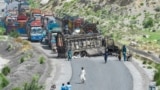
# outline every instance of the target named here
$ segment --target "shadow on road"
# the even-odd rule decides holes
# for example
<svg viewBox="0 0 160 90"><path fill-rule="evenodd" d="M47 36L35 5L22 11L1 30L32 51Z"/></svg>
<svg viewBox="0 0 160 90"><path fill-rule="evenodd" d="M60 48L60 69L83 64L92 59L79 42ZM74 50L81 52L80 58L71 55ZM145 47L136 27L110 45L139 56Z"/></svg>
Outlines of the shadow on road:
<svg viewBox="0 0 160 90"><path fill-rule="evenodd" d="M45 45L43 45L42 48L47 50L51 50L49 46Z"/></svg>

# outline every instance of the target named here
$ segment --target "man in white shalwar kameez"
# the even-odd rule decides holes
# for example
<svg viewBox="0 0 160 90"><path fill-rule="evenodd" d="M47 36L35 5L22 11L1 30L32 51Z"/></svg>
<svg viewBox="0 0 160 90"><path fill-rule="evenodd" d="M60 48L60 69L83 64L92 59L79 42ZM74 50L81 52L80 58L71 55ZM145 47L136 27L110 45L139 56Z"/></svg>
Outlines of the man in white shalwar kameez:
<svg viewBox="0 0 160 90"><path fill-rule="evenodd" d="M82 83L84 83L86 79L85 74L86 76L86 72L84 68L82 66L81 70L80 77Z"/></svg>

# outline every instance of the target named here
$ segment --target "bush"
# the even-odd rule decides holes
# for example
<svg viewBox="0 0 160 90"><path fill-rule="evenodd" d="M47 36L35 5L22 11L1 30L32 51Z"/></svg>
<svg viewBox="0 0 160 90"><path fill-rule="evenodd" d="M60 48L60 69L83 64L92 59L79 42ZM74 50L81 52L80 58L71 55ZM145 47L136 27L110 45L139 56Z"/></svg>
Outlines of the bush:
<svg viewBox="0 0 160 90"><path fill-rule="evenodd" d="M159 78L156 82L156 86L159 86L160 84L160 80Z"/></svg>
<svg viewBox="0 0 160 90"><path fill-rule="evenodd" d="M20 60L20 63L23 63L25 61L25 57L23 55Z"/></svg>
<svg viewBox="0 0 160 90"><path fill-rule="evenodd" d="M13 31L9 33L9 36L15 38L19 37L19 36L18 32L17 32L13 30Z"/></svg>
<svg viewBox="0 0 160 90"><path fill-rule="evenodd" d="M11 51L13 48L12 44L10 43L9 43L7 48L6 49L7 51Z"/></svg>
<svg viewBox="0 0 160 90"><path fill-rule="evenodd" d="M159 6L155 8L156 13L157 12L160 12L160 6Z"/></svg>
<svg viewBox="0 0 160 90"><path fill-rule="evenodd" d="M10 73L10 68L7 66L6 66L2 69L2 73L6 76Z"/></svg>
<svg viewBox="0 0 160 90"><path fill-rule="evenodd" d="M143 64L146 64L148 62L145 60L144 59Z"/></svg>
<svg viewBox="0 0 160 90"><path fill-rule="evenodd" d="M144 19L143 23L143 27L146 28L153 27L153 25L154 23L152 18L150 17L145 19Z"/></svg>
<svg viewBox="0 0 160 90"><path fill-rule="evenodd" d="M1 27L0 28L0 35L4 35L5 31L5 28Z"/></svg>
<svg viewBox="0 0 160 90"><path fill-rule="evenodd" d="M141 6L145 5L143 4L145 3L140 3Z"/></svg>
<svg viewBox="0 0 160 90"><path fill-rule="evenodd" d="M9 84L9 82L5 77L4 75L0 73L0 89L4 88L5 87Z"/></svg>
<svg viewBox="0 0 160 90"><path fill-rule="evenodd" d="M43 86L38 84L38 79L37 78L33 78L31 82L32 83L25 83L24 86L23 90L44 90Z"/></svg>
<svg viewBox="0 0 160 90"><path fill-rule="evenodd" d="M147 66L147 69L152 69L152 67L151 66Z"/></svg>
<svg viewBox="0 0 160 90"><path fill-rule="evenodd" d="M40 64L43 64L45 61L45 59L42 55L39 59Z"/></svg>

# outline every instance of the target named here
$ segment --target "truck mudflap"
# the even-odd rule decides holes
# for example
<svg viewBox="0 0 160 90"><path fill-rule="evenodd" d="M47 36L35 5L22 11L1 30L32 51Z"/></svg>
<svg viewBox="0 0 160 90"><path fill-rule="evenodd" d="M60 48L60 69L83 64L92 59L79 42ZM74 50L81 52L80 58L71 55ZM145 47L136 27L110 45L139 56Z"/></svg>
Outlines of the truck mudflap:
<svg viewBox="0 0 160 90"><path fill-rule="evenodd" d="M103 47L98 48L86 49L87 56L100 56L104 54L105 48Z"/></svg>

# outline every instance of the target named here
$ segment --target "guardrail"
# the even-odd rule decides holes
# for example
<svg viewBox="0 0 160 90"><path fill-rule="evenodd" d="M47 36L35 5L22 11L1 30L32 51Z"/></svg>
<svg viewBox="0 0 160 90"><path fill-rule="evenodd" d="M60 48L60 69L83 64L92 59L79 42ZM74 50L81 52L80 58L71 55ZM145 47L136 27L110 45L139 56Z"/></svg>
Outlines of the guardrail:
<svg viewBox="0 0 160 90"><path fill-rule="evenodd" d="M148 60L152 61L156 63L160 63L160 58L157 57L144 51L136 49L130 46L126 46L128 51L134 55L134 54L147 59ZM115 43L118 47L122 47L122 44L118 42L115 42Z"/></svg>

